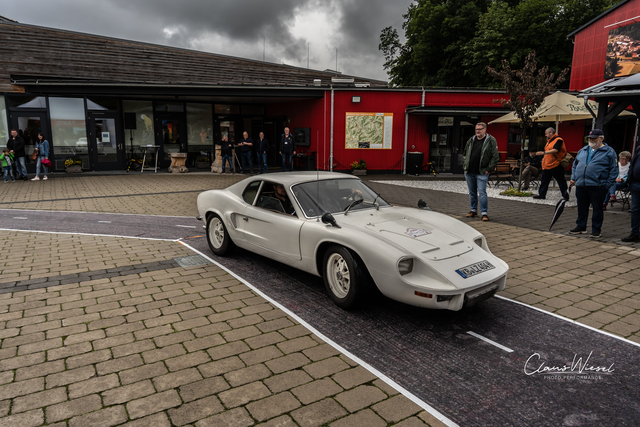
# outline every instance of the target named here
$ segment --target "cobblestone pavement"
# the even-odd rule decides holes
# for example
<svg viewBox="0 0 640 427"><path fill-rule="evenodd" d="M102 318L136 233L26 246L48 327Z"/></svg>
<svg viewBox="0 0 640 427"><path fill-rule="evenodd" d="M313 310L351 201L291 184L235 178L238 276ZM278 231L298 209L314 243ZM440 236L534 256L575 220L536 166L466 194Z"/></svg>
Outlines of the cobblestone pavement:
<svg viewBox="0 0 640 427"><path fill-rule="evenodd" d="M221 268L209 263L185 268L180 266L180 259L194 254L179 242L118 237L3 231L0 247L5 256L0 263L0 425L23 427L44 425L73 427L125 425L132 426L348 426L439 426L443 424L399 392L331 346ZM76 177L3 187L8 208L66 210L125 212L131 208L142 214L195 215L195 197L200 190L231 184L241 176L218 177L194 174L176 177L167 175Z"/></svg>
<svg viewBox="0 0 640 427"><path fill-rule="evenodd" d="M0 426L106 426L122 424L138 426L190 425L197 426L330 426L442 425L438 420L247 287L214 263L182 268L178 260L194 254L178 242L116 237L2 231L0 247L5 256L0 263ZM602 241L565 235L575 220L575 210L568 209L552 232L546 231L554 208L490 198L490 223L463 218L468 209L468 196L370 182L391 203L413 205L422 197L436 210L457 217L484 232L494 253L509 263L511 269L506 288L502 295L640 343L640 251L636 245L619 244L619 238L629 233L628 213L607 211ZM98 176L87 174L70 177L51 176L48 181L10 183L2 187L2 208L196 216L195 199L201 190L226 187L244 177L240 175L184 174L129 174ZM398 176L372 176L368 180L406 179ZM27 290L9 292L10 288Z"/></svg>

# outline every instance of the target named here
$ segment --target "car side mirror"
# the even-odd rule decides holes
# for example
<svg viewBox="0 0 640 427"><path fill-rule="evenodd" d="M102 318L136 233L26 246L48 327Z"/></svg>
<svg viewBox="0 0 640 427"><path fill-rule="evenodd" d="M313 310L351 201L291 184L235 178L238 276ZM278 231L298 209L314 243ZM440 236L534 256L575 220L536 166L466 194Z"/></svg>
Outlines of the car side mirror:
<svg viewBox="0 0 640 427"><path fill-rule="evenodd" d="M322 222L326 224L330 224L333 226L337 228L341 228L337 223L335 219L331 213L330 213L327 212L323 214L321 218Z"/></svg>
<svg viewBox="0 0 640 427"><path fill-rule="evenodd" d="M430 210L430 209L427 204L423 199L420 199L418 202L418 207L421 209Z"/></svg>

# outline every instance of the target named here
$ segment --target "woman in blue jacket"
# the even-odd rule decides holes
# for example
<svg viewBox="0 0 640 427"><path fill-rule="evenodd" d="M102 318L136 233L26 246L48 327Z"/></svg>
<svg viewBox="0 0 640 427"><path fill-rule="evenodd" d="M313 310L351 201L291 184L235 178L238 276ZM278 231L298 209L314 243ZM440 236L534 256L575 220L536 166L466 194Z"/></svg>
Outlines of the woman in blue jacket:
<svg viewBox="0 0 640 427"><path fill-rule="evenodd" d="M49 155L49 143L44 137L42 133L38 133L38 140L36 141L35 148L37 152L36 176L31 180L34 181L40 180L39 176L41 165L44 169L44 173L43 180L47 180L48 167L46 165L42 164L42 160L48 159Z"/></svg>
<svg viewBox="0 0 640 427"><path fill-rule="evenodd" d="M603 143L605 134L599 129L593 129L588 136L588 145L582 148L577 154L572 167L570 186L576 186L576 191L578 214L575 228L570 230L570 234L581 234L585 232L589 211L589 205L593 208L591 238L599 238L604 217L603 208L603 201L609 189L613 184L618 174L617 156L614 150L609 146Z"/></svg>

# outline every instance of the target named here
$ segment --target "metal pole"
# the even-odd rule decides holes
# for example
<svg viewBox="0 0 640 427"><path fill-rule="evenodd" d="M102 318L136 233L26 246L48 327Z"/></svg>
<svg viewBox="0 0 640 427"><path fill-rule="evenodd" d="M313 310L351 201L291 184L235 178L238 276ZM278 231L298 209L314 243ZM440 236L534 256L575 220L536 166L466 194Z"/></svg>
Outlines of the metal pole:
<svg viewBox="0 0 640 427"><path fill-rule="evenodd" d="M409 116L407 111L405 111L405 132L404 145L403 166L402 175L406 174L407 153L408 139L408 118Z"/></svg>
<svg viewBox="0 0 640 427"><path fill-rule="evenodd" d="M636 121L636 126L635 133L633 141L633 147L631 151L632 154L635 153L636 146L638 138L638 134L640 122L640 119L637 118Z"/></svg>
<svg viewBox="0 0 640 427"><path fill-rule="evenodd" d="M333 171L333 155L334 125L334 90L332 85L331 87L331 103L330 116L331 114L330 121L330 167L329 171Z"/></svg>

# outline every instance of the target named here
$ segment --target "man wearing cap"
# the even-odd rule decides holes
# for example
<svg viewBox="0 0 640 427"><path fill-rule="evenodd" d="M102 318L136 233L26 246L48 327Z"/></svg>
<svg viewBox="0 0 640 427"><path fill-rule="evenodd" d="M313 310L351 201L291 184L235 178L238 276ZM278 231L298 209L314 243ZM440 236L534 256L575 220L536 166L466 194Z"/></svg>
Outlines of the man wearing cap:
<svg viewBox="0 0 640 427"><path fill-rule="evenodd" d="M593 208L591 238L599 238L604 217L602 201L608 192L608 188L612 186L618 174L617 155L611 147L603 143L605 134L599 129L592 129L588 136L588 144L579 151L573 164L570 185L576 187L578 215L575 228L570 230L569 234L581 234L585 232L589 211L589 205Z"/></svg>
<svg viewBox="0 0 640 427"><path fill-rule="evenodd" d="M564 142L555 132L555 128L546 128L545 135L547 138L547 142L543 151L539 151L531 155L544 156L542 162L542 175L538 192L539 193L532 198L537 199L545 199L549 184L553 178L557 181L560 190L563 197L568 201L569 197L567 190L567 186L564 175L564 168L559 164L567 152Z"/></svg>
<svg viewBox="0 0 640 427"><path fill-rule="evenodd" d="M631 197L631 207L630 211L631 219L631 232L628 236L621 239L624 242L636 242L640 241L640 159L640 146L638 146L633 155L628 173L627 180Z"/></svg>

